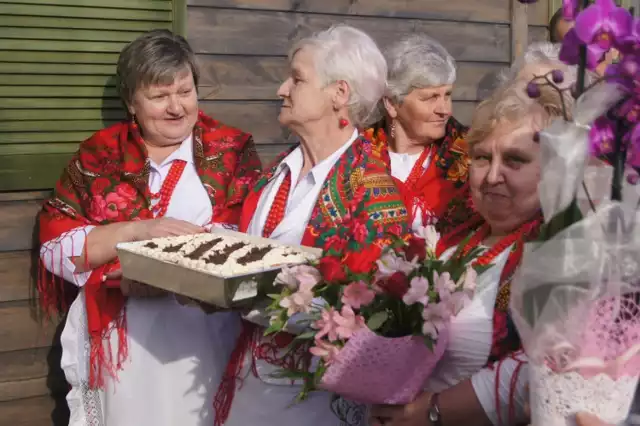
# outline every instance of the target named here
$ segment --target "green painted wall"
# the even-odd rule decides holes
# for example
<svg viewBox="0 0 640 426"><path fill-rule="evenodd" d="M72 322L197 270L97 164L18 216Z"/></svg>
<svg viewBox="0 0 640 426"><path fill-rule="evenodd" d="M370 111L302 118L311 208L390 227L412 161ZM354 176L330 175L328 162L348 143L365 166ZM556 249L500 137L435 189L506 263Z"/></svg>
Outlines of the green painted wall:
<svg viewBox="0 0 640 426"><path fill-rule="evenodd" d="M97 130L123 118L124 114L114 86L115 66L119 52L124 45L145 31L158 28L176 29L183 33L186 5L182 0L5 0L0 5L0 191L47 189L53 186L62 169L80 142Z"/></svg>

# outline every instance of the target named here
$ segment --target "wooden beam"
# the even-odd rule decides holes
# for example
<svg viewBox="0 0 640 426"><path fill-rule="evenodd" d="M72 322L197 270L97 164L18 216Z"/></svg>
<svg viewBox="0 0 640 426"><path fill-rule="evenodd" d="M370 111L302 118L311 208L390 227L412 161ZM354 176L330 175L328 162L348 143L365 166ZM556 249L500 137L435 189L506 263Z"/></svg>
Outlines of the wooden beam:
<svg viewBox="0 0 640 426"><path fill-rule="evenodd" d="M523 54L528 44L528 28L527 9L527 5L519 2L518 0L512 0L511 3L512 12L511 19L511 60L512 62L517 58Z"/></svg>

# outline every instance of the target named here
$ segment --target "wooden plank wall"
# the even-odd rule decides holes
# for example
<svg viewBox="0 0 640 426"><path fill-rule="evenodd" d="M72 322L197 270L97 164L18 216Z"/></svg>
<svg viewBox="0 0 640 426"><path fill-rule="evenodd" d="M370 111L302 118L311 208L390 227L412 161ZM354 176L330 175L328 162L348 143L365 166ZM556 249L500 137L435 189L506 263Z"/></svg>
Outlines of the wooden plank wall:
<svg viewBox="0 0 640 426"><path fill-rule="evenodd" d="M535 7L528 6L515 15L509 0L190 0L187 17L188 38L197 52L202 69L201 99L204 110L226 123L253 133L263 160L268 161L290 142L289 133L277 125L276 117L279 105L275 93L286 72L286 54L292 40L338 22L345 22L367 31L383 46L408 33L422 31L440 40L459 61L459 76L455 91L455 116L468 123L475 105L492 82L492 75L511 61L515 49L521 49L527 41L544 39L548 10L543 2ZM35 216L47 192L0 193L0 426L38 426L50 424L61 412L55 411L51 393L64 397L64 384L49 366L59 363L59 348L55 345L56 323L41 324L28 300L32 290L32 265ZM529 31L512 31L511 22L523 22L522 11L529 19Z"/></svg>
<svg viewBox="0 0 640 426"><path fill-rule="evenodd" d="M342 21L369 32L383 48L406 34L423 32L441 41L459 62L459 75L454 94L454 113L461 121L469 123L475 104L491 87L493 75L512 61L512 40L519 38L521 49L527 42L518 31L527 38L527 17L530 24L528 40L545 39L548 10L544 2L534 6L521 6L516 14L512 13L512 0L410 0L406 1L384 0L188 0L188 37L199 57L202 68L201 96L203 109L219 119L253 134L262 151L268 155L280 151L290 139L287 131L278 127L276 119L279 106L276 91L287 70L286 53L294 40ZM518 29L511 31L511 20L518 20Z"/></svg>

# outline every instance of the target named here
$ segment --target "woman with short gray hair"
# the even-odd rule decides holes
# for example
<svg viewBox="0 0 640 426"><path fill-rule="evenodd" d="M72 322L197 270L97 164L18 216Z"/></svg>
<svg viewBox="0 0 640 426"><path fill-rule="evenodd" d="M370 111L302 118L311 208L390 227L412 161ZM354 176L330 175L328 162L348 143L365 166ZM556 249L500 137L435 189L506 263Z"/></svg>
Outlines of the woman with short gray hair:
<svg viewBox="0 0 640 426"><path fill-rule="evenodd" d="M382 128L370 129L365 133L368 138L388 146L391 163L391 172L403 194L414 226L434 224L442 234L467 219L466 213L468 156L464 138L467 128L452 117L452 92L456 77L456 65L454 59L440 43L425 35L412 35L392 45L386 52L388 67L388 86L383 102L385 118Z"/></svg>
<svg viewBox="0 0 640 426"><path fill-rule="evenodd" d="M348 242L356 239L350 217L357 212L363 226L357 232L365 232L379 248L385 246L391 234L406 235L409 229L407 212L381 153L359 134L358 128L367 124L372 120L385 88L387 68L384 58L373 40L360 30L344 25L338 25L295 44L289 55L290 74L278 89L278 96L283 100L278 120L298 137L299 143L283 154L263 175L244 203L240 230L252 235L271 238L290 244L329 249L342 253L344 247L335 241L338 234ZM243 327L215 402L218 425L233 426L263 425L268 426L337 426L343 424L360 425L355 413L345 413L345 404L336 405L328 392L312 392L305 401L295 403L296 397L302 390L302 381L273 377L282 367L293 369L310 361L305 345L290 351L289 344L296 348L292 335L285 333L264 337L265 326L269 325L269 315L251 315ZM299 328L297 317L288 327ZM378 256L372 256L372 266ZM341 420L333 411L340 412Z"/></svg>
<svg viewBox="0 0 640 426"><path fill-rule="evenodd" d="M214 120L198 110L197 84L198 74L194 54L185 39L163 29L143 34L122 50L117 67L120 92L130 118L99 131L81 144L40 215L42 275L38 287L46 308L56 309L63 298L61 287L66 280L78 287L80 293L70 306L62 337L62 368L71 387L67 399L71 413L70 426L169 426L180 425L209 426L214 422L211 396L217 387L239 328L239 320L231 313L207 315L200 308L179 304L174 296L122 278L116 250L118 243L205 232L207 225L238 226L241 204L261 169L251 136Z"/></svg>

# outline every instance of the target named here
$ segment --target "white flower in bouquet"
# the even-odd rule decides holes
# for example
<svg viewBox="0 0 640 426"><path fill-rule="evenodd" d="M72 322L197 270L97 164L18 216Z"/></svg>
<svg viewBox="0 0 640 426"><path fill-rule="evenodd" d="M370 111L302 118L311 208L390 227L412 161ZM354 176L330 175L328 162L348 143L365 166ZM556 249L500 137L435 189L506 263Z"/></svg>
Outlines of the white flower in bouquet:
<svg viewBox="0 0 640 426"><path fill-rule="evenodd" d="M431 339L436 340L440 332L448 323L452 313L446 303L434 303L426 305L423 312L423 334Z"/></svg>
<svg viewBox="0 0 640 426"><path fill-rule="evenodd" d="M426 226L418 226L414 228L414 232L416 236L425 240L426 244L427 251L433 254L436 252L436 248L438 243L440 239L440 235L437 231L434 225L428 225Z"/></svg>
<svg viewBox="0 0 640 426"><path fill-rule="evenodd" d="M313 289L320 281L321 276L318 270L308 265L301 265L288 268L283 268L276 278L275 283L284 285L290 290L294 292L291 295L283 297L279 303L280 307L287 309L287 315L291 316L297 313L310 313L312 309L312 302L314 298Z"/></svg>
<svg viewBox="0 0 640 426"><path fill-rule="evenodd" d="M428 292L430 284L427 278L420 276L415 276L410 282L410 286L408 291L403 297L403 302L408 305L412 305L416 303L420 303L425 307L428 303Z"/></svg>
<svg viewBox="0 0 640 426"><path fill-rule="evenodd" d="M376 276L376 280L383 278L388 277L397 272L401 272L408 275L410 273L417 267L417 262L409 262L404 257L398 256L395 252L391 251L384 254L377 260L378 270Z"/></svg>
<svg viewBox="0 0 640 426"><path fill-rule="evenodd" d="M315 356L319 357L323 359L326 365L330 365L338 356L340 349L338 346L327 341L322 339L317 339L314 341L315 345L309 349L310 353Z"/></svg>
<svg viewBox="0 0 640 426"><path fill-rule="evenodd" d="M317 269L309 265L299 265L291 267L284 267L277 276L274 282L275 284L284 285L293 291L297 290L301 285L305 284L305 286L313 288L321 279L321 274Z"/></svg>

